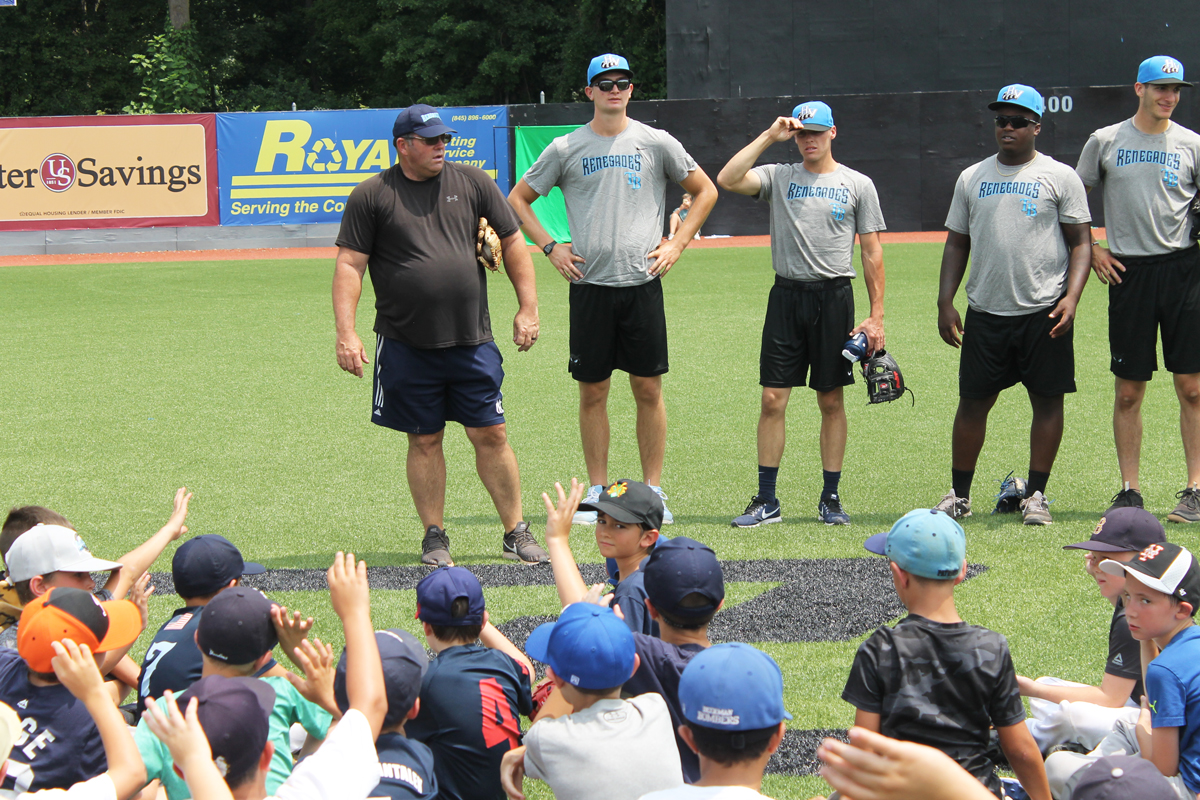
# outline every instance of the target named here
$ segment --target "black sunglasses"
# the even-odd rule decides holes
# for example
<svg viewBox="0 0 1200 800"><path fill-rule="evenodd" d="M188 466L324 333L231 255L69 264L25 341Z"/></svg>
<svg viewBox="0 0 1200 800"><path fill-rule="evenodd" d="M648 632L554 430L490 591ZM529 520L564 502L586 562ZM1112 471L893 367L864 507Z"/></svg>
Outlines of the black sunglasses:
<svg viewBox="0 0 1200 800"><path fill-rule="evenodd" d="M433 147L440 143L448 145L453 140L453 134L446 133L435 137L410 136L405 138L411 141L421 141L428 146Z"/></svg>
<svg viewBox="0 0 1200 800"><path fill-rule="evenodd" d="M1035 121L1020 115L996 115L995 120L996 128L1003 128L1011 124L1014 129L1020 129L1032 125L1039 124Z"/></svg>
<svg viewBox="0 0 1200 800"><path fill-rule="evenodd" d="M626 91L631 85L631 80L627 79L609 80L611 79L602 79L591 84L597 88L606 93L611 91L614 86L620 91Z"/></svg>

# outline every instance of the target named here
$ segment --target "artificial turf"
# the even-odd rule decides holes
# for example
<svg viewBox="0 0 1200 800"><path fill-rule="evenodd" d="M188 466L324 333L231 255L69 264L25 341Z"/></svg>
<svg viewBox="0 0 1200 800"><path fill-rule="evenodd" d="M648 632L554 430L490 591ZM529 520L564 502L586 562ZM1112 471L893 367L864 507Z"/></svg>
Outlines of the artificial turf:
<svg viewBox="0 0 1200 800"><path fill-rule="evenodd" d="M334 549L352 549L374 565L415 565L421 532L404 480L404 437L369 423L371 386L340 371L334 361L329 261L280 259L265 261L11 267L0 269L3 360L0 364L0 505L42 504L66 514L100 557L116 557L142 541L168 518L174 488L185 484L196 494L187 523L192 533L222 533L268 567L326 567ZM854 525L828 528L814 519L822 475L817 451L818 414L808 389L794 391L779 487L785 522L745 532L728 527L756 489L757 354L766 295L773 277L768 249L690 249L665 279L672 369L663 382L670 424L663 484L677 521L667 532L703 540L725 560L867 558L861 542L911 508L933 505L949 487L950 425L956 403L957 352L942 343L935 327L939 244L888 244L885 248L887 340L917 398L869 408L861 378L846 394L850 433L841 491ZM1029 409L1020 386L1004 393L994 409L973 492L976 515L966 521L969 560L988 568L957 591L963 617L1007 634L1019 672L1095 682L1101 674L1109 611L1083 573L1080 559L1060 546L1087 538L1118 484L1112 437L1104 287L1093 279L1080 304L1075 337L1078 392L1066 398L1066 435L1047 491L1056 523L1047 528L1024 528L1017 517L988 517L990 496L1009 470L1027 470ZM542 336L532 351L518 354L508 335L516 302L504 276L489 276L493 326L506 361L505 404L509 436L521 466L525 511L537 532L544 518L540 492L584 472L577 431L576 389L567 373L566 283L538 257ZM780 662L794 729L845 728L854 713L839 697L859 637L846 641L762 642ZM447 526L458 563L499 564L501 527L474 470L473 454L459 427L447 429ZM1160 373L1147 392L1141 480L1149 510L1165 517L1185 479L1176 400L1168 377ZM639 477L632 398L618 379L609 404L613 430L610 478ZM556 598L549 586L485 586L492 618L498 623L555 613ZM323 592L278 592L278 600L318 617L318 636L340 643L340 632ZM376 625L414 628L412 590L376 592ZM766 794L800 798L827 791L819 777L768 776ZM775 579L730 584L731 607L779 584ZM359 333L372 349L373 295L367 282L358 315ZM600 559L589 531L577 526L572 542L581 563ZM813 609L783 600L773 613L815 621ZM1169 538L1195 548L1196 528L1171 526ZM842 599L842 603L880 604L888 588ZM172 596L153 600L155 627L175 606ZM817 593L833 599L845 590L832 580ZM868 307L861 279L855 282L860 318ZM154 568L168 572L171 547Z"/></svg>

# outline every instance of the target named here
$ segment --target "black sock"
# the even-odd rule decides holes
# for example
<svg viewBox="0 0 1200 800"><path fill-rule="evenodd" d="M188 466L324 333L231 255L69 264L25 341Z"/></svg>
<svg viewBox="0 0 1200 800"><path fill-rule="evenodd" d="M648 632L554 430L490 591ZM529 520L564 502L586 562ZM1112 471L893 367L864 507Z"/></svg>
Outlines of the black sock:
<svg viewBox="0 0 1200 800"><path fill-rule="evenodd" d="M1042 472L1030 470L1028 479L1026 485L1025 498L1031 497L1036 492L1042 492L1043 496L1045 495L1045 490L1050 474L1049 472Z"/></svg>
<svg viewBox="0 0 1200 800"><path fill-rule="evenodd" d="M841 475L841 471L833 471L823 470L823 475L824 485L822 493L823 498L837 495Z"/></svg>
<svg viewBox="0 0 1200 800"><path fill-rule="evenodd" d="M974 470L960 470L952 468L952 486L955 496L959 498L969 498L971 486L974 474Z"/></svg>
<svg viewBox="0 0 1200 800"><path fill-rule="evenodd" d="M758 496L765 500L772 500L776 498L776 486L779 467L770 467L758 465L758 481L759 485Z"/></svg>

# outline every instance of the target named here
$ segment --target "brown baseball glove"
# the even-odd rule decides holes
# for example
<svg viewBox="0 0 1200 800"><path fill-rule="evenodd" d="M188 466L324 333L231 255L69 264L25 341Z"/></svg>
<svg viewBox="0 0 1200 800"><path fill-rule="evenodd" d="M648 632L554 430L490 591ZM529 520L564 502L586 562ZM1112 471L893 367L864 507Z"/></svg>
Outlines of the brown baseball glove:
<svg viewBox="0 0 1200 800"><path fill-rule="evenodd" d="M485 217L480 217L478 226L476 248L477 259L481 265L492 271L499 271L502 255L502 248L500 239Z"/></svg>

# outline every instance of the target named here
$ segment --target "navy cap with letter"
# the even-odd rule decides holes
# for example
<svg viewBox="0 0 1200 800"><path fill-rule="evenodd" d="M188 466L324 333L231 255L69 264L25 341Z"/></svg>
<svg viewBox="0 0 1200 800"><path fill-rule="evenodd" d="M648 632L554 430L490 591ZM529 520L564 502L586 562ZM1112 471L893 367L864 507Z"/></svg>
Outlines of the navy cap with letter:
<svg viewBox="0 0 1200 800"><path fill-rule="evenodd" d="M933 579L951 579L957 577L962 570L965 557L965 534L960 524L946 514L935 509L916 509L901 517L888 532L876 534L865 541L864 546L868 551L886 556L903 570L918 576Z"/></svg>
<svg viewBox="0 0 1200 800"><path fill-rule="evenodd" d="M1067 545L1062 549L1081 549L1102 552L1139 552L1153 544L1160 544L1166 542L1165 532L1162 524L1154 515L1142 508L1134 507L1121 507L1107 512L1100 520L1088 541Z"/></svg>
<svg viewBox="0 0 1200 800"><path fill-rule="evenodd" d="M1137 82L1144 84L1177 84L1190 87L1194 84L1185 81L1183 64L1170 56L1158 55L1146 59L1139 64Z"/></svg>
<svg viewBox="0 0 1200 800"><path fill-rule="evenodd" d="M712 548L685 536L668 540L660 539L642 568L646 593L656 609L684 619L699 618L715 612L725 596L722 568ZM687 606L680 604L683 599L695 593L709 601L701 605Z"/></svg>
<svg viewBox="0 0 1200 800"><path fill-rule="evenodd" d="M417 610L414 617L431 625L463 627L482 624L485 605L482 589L477 577L464 567L450 566L436 569L423 578L417 585ZM452 605L458 598L467 598L467 613L461 617L452 616Z"/></svg>
<svg viewBox="0 0 1200 800"><path fill-rule="evenodd" d="M792 111L792 117L800 121L803 129L821 132L829 130L835 126L831 109L826 103L819 101L809 101L795 106Z"/></svg>
<svg viewBox="0 0 1200 800"><path fill-rule="evenodd" d="M589 86L597 75L611 71L623 71L632 79L633 73L626 58L615 53L607 53L595 57L590 61L587 73L587 82Z"/></svg>
<svg viewBox="0 0 1200 800"><path fill-rule="evenodd" d="M275 690L265 681L252 678L210 675L195 683L175 699L180 711L184 714L192 697L198 700L197 715L212 751L212 759L222 777L239 778L249 773L262 755L269 733L269 720L276 698Z"/></svg>
<svg viewBox="0 0 1200 800"><path fill-rule="evenodd" d="M1178 796L1171 784L1149 760L1139 756L1117 755L1102 757L1085 768L1071 796L1073 800L1176 800Z"/></svg>
<svg viewBox="0 0 1200 800"><path fill-rule="evenodd" d="M205 606L197 627L197 645L204 655L224 663L239 665L251 663L274 648L279 640L271 617L272 601L256 588L238 586L221 592Z"/></svg>
<svg viewBox="0 0 1200 800"><path fill-rule="evenodd" d="M713 646L697 654L689 661L680 678L678 696L684 718L702 727L730 731L760 730L793 718L783 707L783 683L780 668L769 655L744 643L725 643Z"/></svg>
<svg viewBox="0 0 1200 800"><path fill-rule="evenodd" d="M565 607L556 622L542 624L529 635L525 647L526 653L532 658L549 665L562 680L581 689L598 690L619 687L632 676L635 663L636 649L633 636L627 625L609 608L589 603L577 602Z"/></svg>
<svg viewBox="0 0 1200 800"><path fill-rule="evenodd" d="M1099 563L1099 569L1109 574L1120 576L1123 572L1146 586L1190 604L1195 612L1200 606L1200 569L1191 553L1180 545L1165 542L1160 544L1152 544L1144 549L1130 562L1106 560Z"/></svg>
<svg viewBox="0 0 1200 800"><path fill-rule="evenodd" d="M403 110L399 113L393 125L392 140L408 136L433 137L448 133L455 134L456 130L452 129L444 124L437 109L425 104L415 104Z"/></svg>
<svg viewBox="0 0 1200 800"><path fill-rule="evenodd" d="M662 525L664 506L661 497L646 484L628 479L621 479L601 490L598 500L592 503L581 503L578 510L591 510L603 512L619 522L640 524L647 529L659 529Z"/></svg>
<svg viewBox="0 0 1200 800"><path fill-rule="evenodd" d="M383 723L383 728L390 728L404 721L419 695L422 681L429 664L425 649L412 633L399 629L390 629L374 632L380 654L388 707ZM344 650L337 665L334 680L334 695L337 706L344 713L350 708L346 684L347 658Z"/></svg>
<svg viewBox="0 0 1200 800"><path fill-rule="evenodd" d="M1000 89L996 100L988 105L989 110L995 110L1006 105L1024 108L1034 113L1040 118L1044 112L1045 105L1042 95L1033 87L1021 84L1010 84Z"/></svg>
<svg viewBox="0 0 1200 800"><path fill-rule="evenodd" d="M228 585L230 581L244 575L262 574L267 570L263 565L245 561L238 548L222 535L206 534L194 537L183 543L176 551L172 559L172 576L176 592L182 597L192 598L213 594Z"/></svg>

